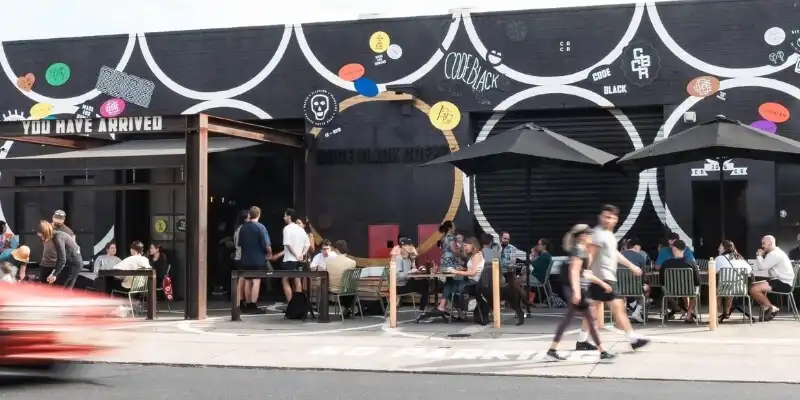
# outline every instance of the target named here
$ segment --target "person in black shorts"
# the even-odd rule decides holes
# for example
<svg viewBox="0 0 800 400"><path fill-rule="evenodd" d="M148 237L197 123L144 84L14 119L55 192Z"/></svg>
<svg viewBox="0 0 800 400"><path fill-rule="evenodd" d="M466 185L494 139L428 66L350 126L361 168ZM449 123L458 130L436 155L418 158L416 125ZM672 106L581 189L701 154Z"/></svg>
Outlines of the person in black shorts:
<svg viewBox="0 0 800 400"><path fill-rule="evenodd" d="M241 250L241 258L239 269L243 271L267 271L267 261L272 257L272 252L270 239L266 229L258 220L262 212L259 207L254 206L249 209L249 219L240 228L238 234L237 243ZM249 278L244 280L244 298L240 300L240 308L243 313L258 314L262 314L267 311L258 308L257 304L260 288L260 279L257 278L253 279Z"/></svg>
<svg viewBox="0 0 800 400"><path fill-rule="evenodd" d="M554 338L550 348L547 353L548 358L555 360L566 360L564 356L559 355L556 349L566 328L572 321L577 311L582 313L591 336L600 352L600 361L609 361L614 359L615 355L608 353L603 347L594 320L593 309L587 301L587 287L592 282L605 289L607 293L613 292L611 286L594 276L588 269L589 265L588 254L586 248L589 238L590 229L588 225L580 224L575 226L564 236L563 243L564 250L571 254L568 265L561 266L561 278L564 294L569 304L567 312L556 330ZM575 349L583 350L579 344Z"/></svg>

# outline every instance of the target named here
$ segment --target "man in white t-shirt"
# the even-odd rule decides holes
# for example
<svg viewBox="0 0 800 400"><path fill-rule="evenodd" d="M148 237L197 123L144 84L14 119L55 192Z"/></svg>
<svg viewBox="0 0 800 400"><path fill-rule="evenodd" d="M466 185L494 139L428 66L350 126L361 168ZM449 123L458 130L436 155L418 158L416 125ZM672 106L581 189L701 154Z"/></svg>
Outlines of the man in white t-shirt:
<svg viewBox="0 0 800 400"><path fill-rule="evenodd" d="M766 292L787 293L792 293L795 278L794 269L790 260L786 253L776 245L776 240L774 236L768 235L762 238L761 247L756 253L757 257L756 264L753 270L755 275L761 275L768 272L769 280L761 281L753 283L750 288L750 294L756 302L762 306L763 314L763 321L771 321L780 310L769 301Z"/></svg>
<svg viewBox="0 0 800 400"><path fill-rule="evenodd" d="M130 254L132 254L113 266L112 269L117 270L128 270L151 269L152 267L147 257L143 256L144 250L144 244L140 241L134 241L130 246ZM135 278L130 276L128 277L118 277L118 279L123 279L120 285L122 289L130 290L134 279Z"/></svg>
<svg viewBox="0 0 800 400"><path fill-rule="evenodd" d="M278 256L283 255L283 260L280 266L280 270L298 270L310 247L310 242L307 234L303 228L296 224L297 217L294 209L288 208L284 214L284 221L286 225L283 230L283 242L284 250ZM282 278L282 284L287 303L290 301L293 293L292 287L289 282L289 278ZM302 282L300 278L294 278L295 291L302 291Z"/></svg>
<svg viewBox="0 0 800 400"><path fill-rule="evenodd" d="M598 220L598 226L595 228L589 248L591 262L591 270L594 275L605 282L612 290L608 291L603 286L593 283L589 286L588 291L596 312L598 328L603 328L603 303L608 303L619 327L624 330L632 348L635 350L648 344L649 340L640 337L634 333L626 311L623 299L617 294L617 269L619 262L629 269L637 276L642 275L642 270L633 264L618 251L618 245L614 230L619 220L619 209L612 205L603 205ZM592 346L587 346L588 329L584 329L580 333L576 350L592 350Z"/></svg>
<svg viewBox="0 0 800 400"><path fill-rule="evenodd" d="M336 252L333 251L331 242L327 239L324 239L321 244L321 252L314 256L311 262L310 267L311 271L325 271L327 267L327 260L331 259L337 256Z"/></svg>

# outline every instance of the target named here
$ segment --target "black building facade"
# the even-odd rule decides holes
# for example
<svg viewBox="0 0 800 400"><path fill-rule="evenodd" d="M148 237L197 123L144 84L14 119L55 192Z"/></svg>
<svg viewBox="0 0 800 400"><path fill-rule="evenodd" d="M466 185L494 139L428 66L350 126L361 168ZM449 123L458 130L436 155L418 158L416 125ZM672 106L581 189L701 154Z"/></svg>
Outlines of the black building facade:
<svg viewBox="0 0 800 400"><path fill-rule="evenodd" d="M399 232L417 239L423 251L436 246L435 226L450 218L467 231L509 232L520 248L543 236L557 243L572 223L593 221L600 203L613 203L623 209L618 236L636 236L653 249L666 230L678 231L697 248L715 249L719 239L715 183L721 168L728 184L728 231L740 248L752 252L763 234L774 234L788 248L800 229L800 168L738 159L720 167L708 161L681 165L630 176L541 168L532 174L533 238L527 236L524 175L520 170L469 178L449 167L417 168L424 162L522 123L533 122L619 156L719 113L800 141L800 124L791 115L800 102L800 8L785 0L718 0L477 14L462 11L446 16L129 35L1 43L0 62L8 80L0 86L0 108L4 120L93 116L177 115L204 112L223 117L255 121L310 134L304 177L305 200L293 205L281 182L249 182L249 186L275 191L264 221L277 236L282 224L278 216L285 207L295 206L308 215L320 236L346 240L363 263L381 263ZM5 220L30 243L36 221L63 207L86 253L97 254L114 235L115 193L75 192L62 194L26 193L0 195ZM0 186L113 182L113 174L77 172L53 173L2 171ZM185 195L178 191L153 191L140 200L149 203L148 213L180 219ZM33 144L5 142L0 157L20 157L60 150ZM179 170L149 172L149 182L173 181ZM227 159L221 168L234 175L246 167ZM153 242L167 239L145 226L140 235ZM386 90L414 94L414 100L398 100ZM268 166L281 181L281 161ZM182 241L178 231L169 241Z"/></svg>

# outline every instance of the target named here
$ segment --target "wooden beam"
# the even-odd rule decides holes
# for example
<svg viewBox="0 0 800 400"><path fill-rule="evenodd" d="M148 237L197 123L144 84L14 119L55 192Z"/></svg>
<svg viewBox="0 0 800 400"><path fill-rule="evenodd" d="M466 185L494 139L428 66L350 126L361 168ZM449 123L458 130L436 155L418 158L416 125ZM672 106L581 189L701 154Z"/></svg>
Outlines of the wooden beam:
<svg viewBox="0 0 800 400"><path fill-rule="evenodd" d="M77 138L53 137L29 137L0 137L0 140L9 140L19 142L30 143L77 150L80 150L94 148L116 143L116 141L96 138L82 137Z"/></svg>
<svg viewBox="0 0 800 400"><path fill-rule="evenodd" d="M410 94L406 93L400 93L392 91L388 91L381 95L384 101L414 101L414 96Z"/></svg>
<svg viewBox="0 0 800 400"><path fill-rule="evenodd" d="M216 133L231 137L265 143L272 143L297 148L305 148L305 141L303 136L291 132L259 125L201 114L207 117L209 133Z"/></svg>
<svg viewBox="0 0 800 400"><path fill-rule="evenodd" d="M158 190L181 189L185 187L184 183L150 183L140 184L132 183L130 184L112 184L108 185L96 184L89 184L85 185L81 184L71 185L44 185L18 186L0 187L0 194L9 193L47 192L65 192L88 191L117 191Z"/></svg>

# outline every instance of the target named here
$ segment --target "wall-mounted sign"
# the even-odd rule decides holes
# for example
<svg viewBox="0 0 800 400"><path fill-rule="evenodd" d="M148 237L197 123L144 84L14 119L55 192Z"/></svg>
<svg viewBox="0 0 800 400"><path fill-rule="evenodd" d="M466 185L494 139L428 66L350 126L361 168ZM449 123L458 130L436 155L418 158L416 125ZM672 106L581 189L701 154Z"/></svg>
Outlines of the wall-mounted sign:
<svg viewBox="0 0 800 400"><path fill-rule="evenodd" d="M28 73L23 76L18 77L16 84L19 89L26 92L30 92L36 80L35 75L31 73Z"/></svg>
<svg viewBox="0 0 800 400"><path fill-rule="evenodd" d="M691 177L703 177L708 176L708 172L720 172L720 164L715 160L707 159L703 168L691 168ZM733 160L728 160L723 163L722 170L730 172L730 176L747 176L747 167L735 167Z"/></svg>
<svg viewBox="0 0 800 400"><path fill-rule="evenodd" d="M167 240L172 240L174 231L172 225L173 221L173 217L170 215L152 215L151 218L151 230L150 234L152 240L158 240L162 241Z"/></svg>
<svg viewBox="0 0 800 400"><path fill-rule="evenodd" d="M429 120L436 129L443 130L452 130L459 124L461 117L460 111L455 104L445 101L440 101L432 106L429 112Z"/></svg>
<svg viewBox="0 0 800 400"><path fill-rule="evenodd" d="M314 127L324 127L333 120L338 112L338 103L334 96L328 90L320 89L312 92L304 99L304 112L306 120Z"/></svg>
<svg viewBox="0 0 800 400"><path fill-rule="evenodd" d="M183 217L178 217L175 224L175 230L178 232L186 232L186 219Z"/></svg>
<svg viewBox="0 0 800 400"><path fill-rule="evenodd" d="M498 80L500 74L487 69L482 65L480 57L468 53L452 52L445 57L444 68L444 74L447 79L457 80L467 84L475 91L486 91L498 88Z"/></svg>
<svg viewBox="0 0 800 400"><path fill-rule="evenodd" d="M124 112L125 108L125 102L121 99L114 98L107 100L101 105L100 109L100 113L103 117L110 118L116 117L120 115Z"/></svg>
<svg viewBox="0 0 800 400"><path fill-rule="evenodd" d="M389 35L386 33L381 31L377 31L370 36L369 43L370 48L376 53L382 53L386 51L391 44Z"/></svg>
<svg viewBox="0 0 800 400"><path fill-rule="evenodd" d="M161 116L149 116L145 117L128 117L92 119L87 118L70 120L47 120L25 121L21 122L24 131L24 135L86 135L94 133L154 132L163 130L163 122Z"/></svg>
<svg viewBox="0 0 800 400"><path fill-rule="evenodd" d="M562 41L560 42L559 43L559 51L562 52L570 52L571 50L571 41Z"/></svg>
<svg viewBox="0 0 800 400"><path fill-rule="evenodd" d="M597 84L602 84L606 82L602 82L613 75L610 67L606 65L607 66L602 66L598 68L591 72L589 76L591 80L591 82Z"/></svg>
<svg viewBox="0 0 800 400"><path fill-rule="evenodd" d="M63 63L58 62L53 64L48 67L45 73L46 80L50 85L55 86L60 86L66 83L70 79L71 73L69 66Z"/></svg>
<svg viewBox="0 0 800 400"><path fill-rule="evenodd" d="M641 87L651 84L657 78L661 68L661 61L659 53L652 44L644 42L634 42L625 47L621 59L621 68L625 77L631 83Z"/></svg>
<svg viewBox="0 0 800 400"><path fill-rule="evenodd" d="M342 165L365 164L420 164L450 153L449 146L415 146L413 147L364 148L337 149L325 150L317 150L315 153L316 163L319 165Z"/></svg>
<svg viewBox="0 0 800 400"><path fill-rule="evenodd" d="M771 46L775 46L779 45L785 41L786 37L786 32L782 28L778 27L773 27L766 30L764 37L765 42Z"/></svg>
<svg viewBox="0 0 800 400"><path fill-rule="evenodd" d="M168 225L166 220L162 219L156 219L154 223L154 228L155 232L159 233L163 233L166 232L167 228Z"/></svg>
<svg viewBox="0 0 800 400"><path fill-rule="evenodd" d="M790 117L790 113L788 109L784 106L778 103L771 102L769 103L764 103L760 105L758 111L760 116L766 120L771 121L777 123L782 123L787 121Z"/></svg>
<svg viewBox="0 0 800 400"><path fill-rule="evenodd" d="M122 72L107 66L102 66L95 88L99 91L113 97L123 99L128 103L137 105L143 107L148 107L152 97L155 85L152 81Z"/></svg>

